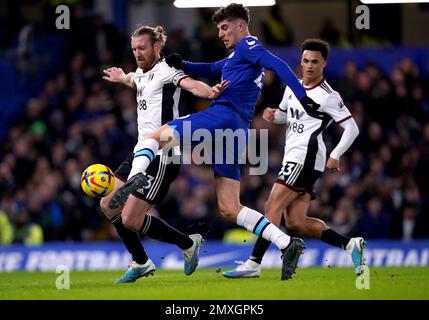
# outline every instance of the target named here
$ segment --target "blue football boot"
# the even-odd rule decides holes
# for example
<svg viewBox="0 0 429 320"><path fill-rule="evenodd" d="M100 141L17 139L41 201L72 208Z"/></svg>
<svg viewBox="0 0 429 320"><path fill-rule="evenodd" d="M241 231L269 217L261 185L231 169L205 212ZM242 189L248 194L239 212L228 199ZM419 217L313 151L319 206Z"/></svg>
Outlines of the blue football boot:
<svg viewBox="0 0 429 320"><path fill-rule="evenodd" d="M134 261L131 262L127 271L120 278L115 281L115 283L127 283L134 282L138 279L142 277L147 277L155 272L155 266L151 259L147 259L149 260L144 264L139 264Z"/></svg>

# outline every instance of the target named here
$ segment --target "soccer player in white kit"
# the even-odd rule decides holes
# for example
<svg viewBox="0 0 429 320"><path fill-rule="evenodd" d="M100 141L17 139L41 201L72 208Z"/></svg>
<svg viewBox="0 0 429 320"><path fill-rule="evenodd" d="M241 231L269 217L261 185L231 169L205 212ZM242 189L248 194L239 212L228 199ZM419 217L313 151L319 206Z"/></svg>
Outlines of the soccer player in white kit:
<svg viewBox="0 0 429 320"><path fill-rule="evenodd" d="M329 244L345 249L351 256L357 276L363 272L364 260L365 241L360 237L350 238L340 234L331 229L321 220L307 216L310 202L315 196L313 190L314 184L322 175L326 167L329 171L340 172L339 159L348 149L359 134L359 130L351 114L343 102L339 93L332 89L323 77L323 71L326 65L329 51L329 44L319 39L306 39L301 46L302 55L301 64L303 75L302 83L307 92L307 95L320 105L317 111L307 113L288 87L285 90L282 101L277 109L269 108L264 109L263 117L266 121L286 125L286 133L283 163L276 182L273 187L266 203L266 216L270 221L278 226L281 222L282 215L284 216L287 230L295 232L303 237L317 238ZM258 277L262 271L260 265L263 257L269 246L269 242L259 237L248 260L236 268L222 273L225 277L236 278ZM323 141L322 133L333 121L344 129L341 139L326 161L326 148Z"/></svg>
<svg viewBox="0 0 429 320"><path fill-rule="evenodd" d="M101 199L101 209L113 224L132 257L132 261L127 271L122 277L116 280L117 283L132 282L141 277L151 274L155 271L155 266L144 250L140 238L146 235L154 239L175 244L183 250L185 264L184 271L186 275L192 274L197 267L202 238L199 234L186 235L175 229L159 218L146 214L150 209L163 200L168 191L170 185L178 175L180 167L180 148L159 151L148 170L149 183L145 187L135 191L128 199L124 206L116 209L111 209L108 204L112 196L126 181L131 171L133 159L142 155L137 152L139 144L150 133L179 116L178 109L181 87L197 96L210 99L215 98L221 93L228 82L224 81L220 84L211 87L204 83L191 78L182 71L169 67L161 56L160 52L166 41L166 36L162 27L141 26L132 33L131 40L131 46L138 66L137 71L125 74L121 68L114 67L104 70L104 79L111 82L120 83L136 89L137 107L138 141L134 150L115 172L115 186L113 192Z"/></svg>

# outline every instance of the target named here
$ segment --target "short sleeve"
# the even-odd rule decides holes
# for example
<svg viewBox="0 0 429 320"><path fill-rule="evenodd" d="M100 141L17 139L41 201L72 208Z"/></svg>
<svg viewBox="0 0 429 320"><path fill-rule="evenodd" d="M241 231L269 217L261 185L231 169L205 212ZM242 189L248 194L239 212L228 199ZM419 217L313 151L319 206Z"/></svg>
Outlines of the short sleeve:
<svg viewBox="0 0 429 320"><path fill-rule="evenodd" d="M340 95L336 92L334 92L328 97L323 111L330 115L334 120L336 123L340 123L352 117L351 113L345 105Z"/></svg>

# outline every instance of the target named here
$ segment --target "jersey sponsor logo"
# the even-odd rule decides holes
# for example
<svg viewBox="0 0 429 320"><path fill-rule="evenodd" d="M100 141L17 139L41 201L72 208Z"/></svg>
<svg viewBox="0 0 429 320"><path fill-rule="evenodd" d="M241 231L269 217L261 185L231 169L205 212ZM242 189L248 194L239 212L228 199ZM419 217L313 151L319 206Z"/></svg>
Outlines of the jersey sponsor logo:
<svg viewBox="0 0 429 320"><path fill-rule="evenodd" d="M292 118L296 118L297 120L301 120L300 119L305 113L305 111L301 111L301 113L298 109L290 108L289 107L290 114Z"/></svg>
<svg viewBox="0 0 429 320"><path fill-rule="evenodd" d="M137 96L138 98L143 96L143 93L145 89L145 87L141 87L137 89Z"/></svg>

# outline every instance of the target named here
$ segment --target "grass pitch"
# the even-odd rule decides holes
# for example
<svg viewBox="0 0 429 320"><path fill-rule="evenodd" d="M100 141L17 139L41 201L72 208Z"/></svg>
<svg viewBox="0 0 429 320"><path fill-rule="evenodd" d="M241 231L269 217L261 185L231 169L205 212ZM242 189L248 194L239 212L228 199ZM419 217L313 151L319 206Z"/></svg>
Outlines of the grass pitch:
<svg viewBox="0 0 429 320"><path fill-rule="evenodd" d="M134 283L124 284L114 284L113 281L120 276L123 272L70 272L70 290L60 290L56 288L56 280L61 275L54 272L26 272L0 273L0 300L28 300L32 299L69 300L73 299L88 300L120 299L181 300L229 300L248 299L252 300L327 299L332 300L353 299L398 299L402 300L411 299L429 299L429 268L425 267L393 268L371 267L369 272L370 276L370 289L357 289L355 284L356 278L351 268L308 268L298 269L293 279L285 281L280 281L280 269L263 269L261 277L252 279L229 279L223 278L219 269L200 269L190 276L185 276L181 270L157 270L153 277L143 278Z"/></svg>

